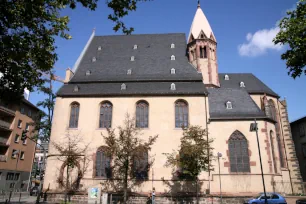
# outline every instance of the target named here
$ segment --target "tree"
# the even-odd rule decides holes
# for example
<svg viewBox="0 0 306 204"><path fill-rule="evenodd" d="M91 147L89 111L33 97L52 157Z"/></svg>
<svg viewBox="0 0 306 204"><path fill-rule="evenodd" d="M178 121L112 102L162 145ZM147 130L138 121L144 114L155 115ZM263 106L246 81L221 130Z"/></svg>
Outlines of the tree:
<svg viewBox="0 0 306 204"><path fill-rule="evenodd" d="M68 131L64 138L59 143L53 142L52 144L55 148L59 154L51 155L48 156L56 156L58 160L62 162L62 164L59 170L59 175L57 179L57 184L58 182L60 189L64 189L65 195L65 204L67 201L68 196L72 194L80 188L80 182L84 175L87 169L90 161L89 159L89 155L87 155L88 151L89 144L84 144L82 138L78 133L78 135L70 134Z"/></svg>
<svg viewBox="0 0 306 204"><path fill-rule="evenodd" d="M49 1L45 0L35 1L18 0L20 1L2 0L0 6L0 96L1 100L12 101L21 99L25 88L31 91L37 86L43 85L42 74L51 72L57 59L55 40L56 35L68 40L72 38L68 33L69 29L68 25L69 21L69 16L61 16L61 11L67 6L74 10L78 4L91 10L96 10L98 0L55 0ZM131 11L135 11L139 1L147 1L145 0L106 0L108 6L114 12L107 17L115 23L114 31L122 30L124 34L131 34L134 28L127 28L122 20Z"/></svg>
<svg viewBox="0 0 306 204"><path fill-rule="evenodd" d="M172 153L163 153L167 156L166 167L172 167L174 176L179 179L185 181L196 181L196 194L198 197L198 177L202 171L208 171L212 170L211 161L213 157L211 144L213 141L212 139L208 139L208 132L200 126L191 126L187 128L183 128L183 135L180 140L181 144L178 150L174 150ZM178 188L178 186L181 188L189 188L193 186L172 184L166 182L167 186Z"/></svg>
<svg viewBox="0 0 306 204"><path fill-rule="evenodd" d="M306 64L306 0L300 0L297 4L296 10L287 11L287 16L282 19L279 24L280 30L279 32L273 40L274 44L288 44L289 46L287 51L281 55L281 59L286 60L286 65L289 70L287 74L294 78L299 77L304 73L306 76L306 68L305 70Z"/></svg>
<svg viewBox="0 0 306 204"><path fill-rule="evenodd" d="M46 113L42 111L39 112L39 117L37 117L33 124L36 128L32 131L35 133L35 139L41 139L42 141L49 142L50 140L51 131L53 115L54 108L55 104L55 100L56 96L53 92L53 87L52 85L54 77L54 74L51 72L46 79L44 79L45 83L42 85L38 87L38 91L47 96L44 100L38 102L36 106L41 107L47 111L47 113Z"/></svg>
<svg viewBox="0 0 306 204"><path fill-rule="evenodd" d="M140 165L140 166L135 163L141 160L146 159L144 155L151 150L152 145L154 144L158 137L159 136L150 136L146 142L140 138L141 134L141 130L135 126L135 119L131 118L127 113L123 126L118 126L118 132L114 129L107 129L107 135L102 135L108 148L108 155L113 159L112 166L112 179L106 180L105 185L113 188L118 191L123 191L123 199L126 204L128 195L127 196L128 190L130 190L135 186L146 180L146 176L140 177L137 176L137 172L139 169L135 168L136 166L141 167L141 170L147 172L154 160L146 162L148 164L144 166Z"/></svg>

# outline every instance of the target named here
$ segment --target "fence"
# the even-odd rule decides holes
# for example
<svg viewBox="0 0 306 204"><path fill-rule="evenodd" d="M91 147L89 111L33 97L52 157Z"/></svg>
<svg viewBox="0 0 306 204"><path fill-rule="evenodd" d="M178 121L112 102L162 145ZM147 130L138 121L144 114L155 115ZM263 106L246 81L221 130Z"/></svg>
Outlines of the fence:
<svg viewBox="0 0 306 204"><path fill-rule="evenodd" d="M11 193L11 197L10 201L14 203L16 203L35 200L35 196L31 196L30 197L29 192L22 192L14 191L16 192L6 191L2 190L1 192L0 190L0 203L3 203L8 201Z"/></svg>

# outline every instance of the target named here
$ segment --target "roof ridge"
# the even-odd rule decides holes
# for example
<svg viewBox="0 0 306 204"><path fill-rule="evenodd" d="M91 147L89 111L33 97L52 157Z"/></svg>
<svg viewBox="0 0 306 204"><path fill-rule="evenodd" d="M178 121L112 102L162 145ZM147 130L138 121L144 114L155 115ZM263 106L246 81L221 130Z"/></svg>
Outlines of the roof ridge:
<svg viewBox="0 0 306 204"><path fill-rule="evenodd" d="M121 34L117 35L116 34L110 35L95 35L95 37L117 37L128 36L132 36L147 35L175 35L173 34L178 35L185 35L186 37L186 33L181 32L179 33L149 33L139 34L125 35Z"/></svg>

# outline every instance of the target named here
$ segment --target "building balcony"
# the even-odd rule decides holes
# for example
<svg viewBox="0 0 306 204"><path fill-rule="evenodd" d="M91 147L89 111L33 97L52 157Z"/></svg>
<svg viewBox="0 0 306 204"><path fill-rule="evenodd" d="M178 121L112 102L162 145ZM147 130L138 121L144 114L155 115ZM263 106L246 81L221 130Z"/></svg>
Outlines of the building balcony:
<svg viewBox="0 0 306 204"><path fill-rule="evenodd" d="M0 162L6 162L7 160L7 156L5 155L0 155Z"/></svg>
<svg viewBox="0 0 306 204"><path fill-rule="evenodd" d="M11 129L10 128L11 124L8 122L4 121L0 119L0 130L10 131Z"/></svg>
<svg viewBox="0 0 306 204"><path fill-rule="evenodd" d="M8 138L7 138L0 136L0 146L9 146L7 144Z"/></svg>
<svg viewBox="0 0 306 204"><path fill-rule="evenodd" d="M9 109L5 107L0 105L0 111L1 115L5 115L14 117L15 116L15 112L14 111Z"/></svg>

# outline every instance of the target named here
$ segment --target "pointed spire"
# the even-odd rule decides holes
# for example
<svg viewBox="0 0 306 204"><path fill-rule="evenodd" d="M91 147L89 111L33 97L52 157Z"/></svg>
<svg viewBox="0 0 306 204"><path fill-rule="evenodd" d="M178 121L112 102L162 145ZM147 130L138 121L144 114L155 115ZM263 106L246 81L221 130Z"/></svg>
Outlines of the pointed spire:
<svg viewBox="0 0 306 204"><path fill-rule="evenodd" d="M198 7L195 15L191 26L190 31L188 38L188 40L189 42L192 35L196 40L200 35L203 31L207 38L211 38L211 35L214 41L216 41L216 39L211 28L209 23L205 15L200 6L200 0L198 0Z"/></svg>

